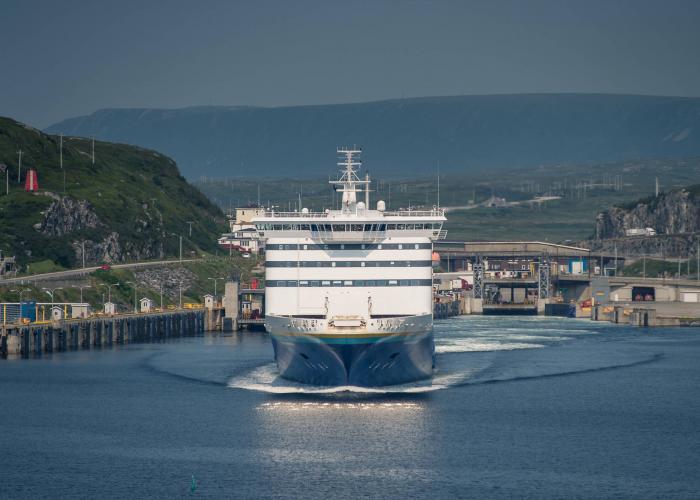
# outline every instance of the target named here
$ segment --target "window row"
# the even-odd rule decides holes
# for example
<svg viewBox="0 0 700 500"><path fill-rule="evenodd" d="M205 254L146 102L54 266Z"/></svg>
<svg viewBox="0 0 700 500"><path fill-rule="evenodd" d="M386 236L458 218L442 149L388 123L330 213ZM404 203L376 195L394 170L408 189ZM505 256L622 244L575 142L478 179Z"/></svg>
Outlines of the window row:
<svg viewBox="0 0 700 500"><path fill-rule="evenodd" d="M256 228L260 231L279 230L290 230L321 232L347 232L351 231L356 232L383 232L389 230L440 230L443 223L412 223L390 224L319 224L297 223L276 224L264 223L256 224Z"/></svg>
<svg viewBox="0 0 700 500"><path fill-rule="evenodd" d="M394 243L388 244L384 243L378 244L346 244L266 244L266 251L275 250L372 250L423 249L432 249L432 243Z"/></svg>
<svg viewBox="0 0 700 500"><path fill-rule="evenodd" d="M413 279L411 280L403 279L401 280L297 280L270 280L266 281L266 287L347 287L351 286L356 287L376 287L409 286L432 286L432 279Z"/></svg>
<svg viewBox="0 0 700 500"><path fill-rule="evenodd" d="M295 268L299 267L306 268L350 267L430 267L433 263L429 260L415 260L413 261L266 261L265 266L272 268Z"/></svg>

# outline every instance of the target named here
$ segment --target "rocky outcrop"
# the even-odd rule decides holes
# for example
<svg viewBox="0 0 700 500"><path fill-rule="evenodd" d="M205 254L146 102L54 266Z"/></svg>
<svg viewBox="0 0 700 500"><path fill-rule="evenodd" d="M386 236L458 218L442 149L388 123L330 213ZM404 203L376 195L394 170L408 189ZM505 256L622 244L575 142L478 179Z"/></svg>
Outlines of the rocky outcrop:
<svg viewBox="0 0 700 500"><path fill-rule="evenodd" d="M184 267L163 267L142 270L134 273L136 279L138 283L139 288L159 291L162 285L163 295L171 300L176 300L179 296L180 284L182 284L183 294L193 286L196 281L197 277L194 273Z"/></svg>
<svg viewBox="0 0 700 500"><path fill-rule="evenodd" d="M53 195L54 200L44 213L44 217L38 228L41 233L52 236L62 236L80 230L97 228L101 223L91 204L85 200L76 200L66 196L61 197Z"/></svg>
<svg viewBox="0 0 700 500"><path fill-rule="evenodd" d="M158 259L164 258L164 253L162 241L151 238L147 238L141 241L123 240L117 232L112 232L100 241L86 240L75 240L71 244L75 252L77 262L82 262L84 249L85 255L85 261L86 265L91 265L105 263L115 263L145 260Z"/></svg>
<svg viewBox="0 0 700 500"><path fill-rule="evenodd" d="M686 189L675 190L661 195L640 200L636 203L618 207L597 214L595 236L596 240L625 237L627 229L653 228L658 234L671 235L678 235L689 234L700 231L700 186L693 186Z"/></svg>

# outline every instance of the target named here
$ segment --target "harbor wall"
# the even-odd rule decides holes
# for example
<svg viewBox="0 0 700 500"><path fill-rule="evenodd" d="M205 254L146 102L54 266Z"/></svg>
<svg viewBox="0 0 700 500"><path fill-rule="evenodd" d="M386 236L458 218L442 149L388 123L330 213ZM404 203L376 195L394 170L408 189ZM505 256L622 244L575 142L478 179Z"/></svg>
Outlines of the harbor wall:
<svg viewBox="0 0 700 500"><path fill-rule="evenodd" d="M28 356L45 353L84 349L99 348L107 346L156 341L203 334L206 323L206 314L204 310L162 312L151 314L141 314L97 317L88 319L62 320L40 323L5 325L0 328L0 354Z"/></svg>

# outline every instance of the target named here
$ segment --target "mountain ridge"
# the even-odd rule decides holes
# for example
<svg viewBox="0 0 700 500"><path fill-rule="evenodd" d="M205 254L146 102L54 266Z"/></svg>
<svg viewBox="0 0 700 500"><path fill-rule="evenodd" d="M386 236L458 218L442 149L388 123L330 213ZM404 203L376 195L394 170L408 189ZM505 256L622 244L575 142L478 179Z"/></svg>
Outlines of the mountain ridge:
<svg viewBox="0 0 700 500"><path fill-rule="evenodd" d="M107 108L85 116L65 120L49 127L50 132L97 137L101 139L153 148L174 157L187 177L195 178L201 175L228 177L257 175L272 176L293 174L300 177L333 174L335 146L356 143L364 148L366 165L381 175L402 176L424 175L427 170L436 170L439 162L443 172L480 172L560 163L693 156L700 154L700 98L612 94L573 94L498 94L470 96L422 97L342 104L326 104L272 107L242 106L197 106L177 109Z"/></svg>

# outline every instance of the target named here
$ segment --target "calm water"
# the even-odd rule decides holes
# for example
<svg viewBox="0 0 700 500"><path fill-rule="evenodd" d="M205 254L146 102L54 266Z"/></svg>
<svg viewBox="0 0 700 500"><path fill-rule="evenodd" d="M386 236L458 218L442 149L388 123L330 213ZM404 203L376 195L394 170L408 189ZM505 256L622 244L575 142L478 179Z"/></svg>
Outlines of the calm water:
<svg viewBox="0 0 700 500"><path fill-rule="evenodd" d="M370 394L350 387L340 393L276 380L269 341L264 334L215 336L101 351L64 353L37 359L0 361L0 498L180 498L187 497L284 498L510 498L700 498L700 329L645 330L573 320L528 318L468 317L438 322L436 329L439 370L432 384L415 384ZM191 493L192 475L196 478L197 488Z"/></svg>

